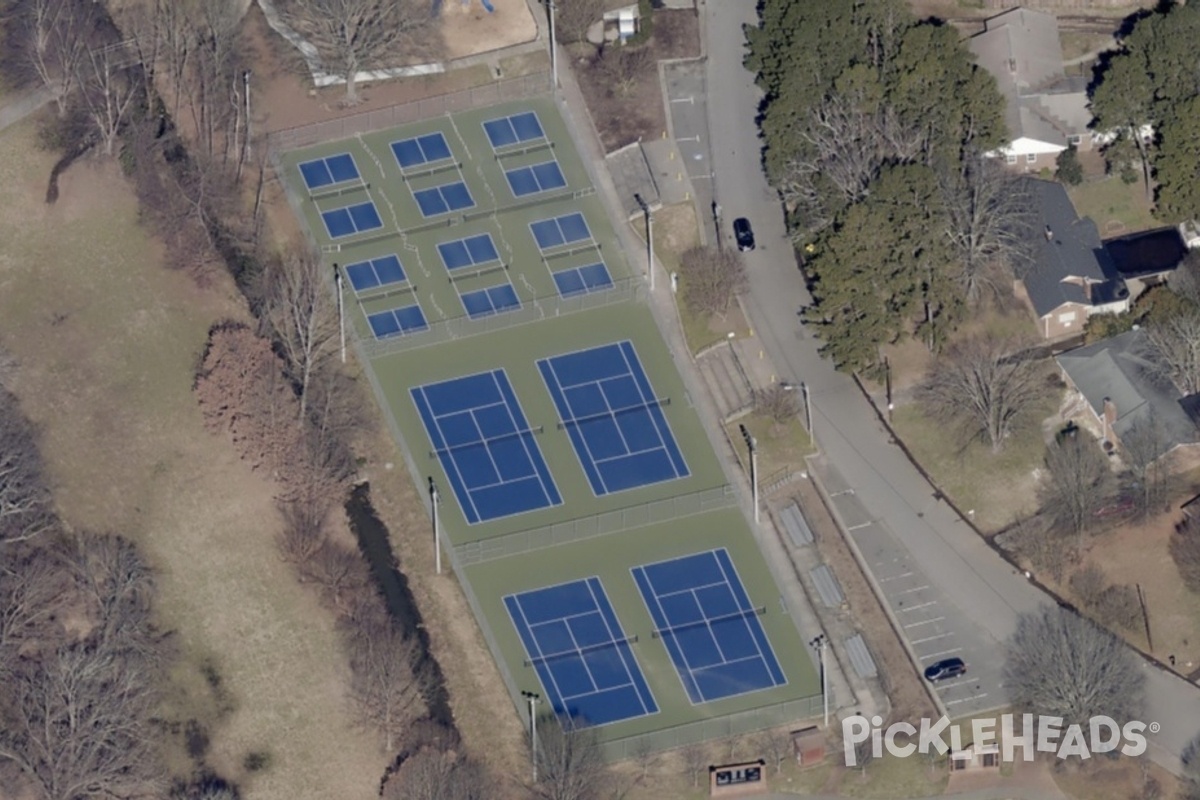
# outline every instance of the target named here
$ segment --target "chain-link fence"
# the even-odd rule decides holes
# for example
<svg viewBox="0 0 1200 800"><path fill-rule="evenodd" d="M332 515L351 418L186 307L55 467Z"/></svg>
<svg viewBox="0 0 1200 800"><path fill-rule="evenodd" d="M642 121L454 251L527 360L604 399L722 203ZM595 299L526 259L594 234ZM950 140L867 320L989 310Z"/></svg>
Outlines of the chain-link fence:
<svg viewBox="0 0 1200 800"><path fill-rule="evenodd" d="M459 545L454 548L461 563L471 565L599 536L617 533L714 510L736 506L739 500L733 486L725 485L710 489L645 503L538 528L521 531L480 541Z"/></svg>
<svg viewBox="0 0 1200 800"><path fill-rule="evenodd" d="M270 149L284 151L346 138L359 134L371 132L448 114L549 93L550 87L550 74L545 71L493 82L480 86L320 122L283 130L268 135Z"/></svg>

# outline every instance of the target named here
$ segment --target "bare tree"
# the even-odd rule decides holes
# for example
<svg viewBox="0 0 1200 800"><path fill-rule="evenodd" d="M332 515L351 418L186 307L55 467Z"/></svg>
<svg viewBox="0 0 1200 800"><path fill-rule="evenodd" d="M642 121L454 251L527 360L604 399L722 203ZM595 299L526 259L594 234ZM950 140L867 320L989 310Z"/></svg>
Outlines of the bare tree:
<svg viewBox="0 0 1200 800"><path fill-rule="evenodd" d="M694 247L684 252L681 257L681 270L682 296L685 303L695 314L716 314L722 316L728 312L736 297L746 290L748 283L744 264L739 254L731 250L708 247Z"/></svg>
<svg viewBox="0 0 1200 800"><path fill-rule="evenodd" d="M358 103L357 78L360 71L398 66L404 55L439 52L432 46L438 38L428 3L421 0L285 0L278 5L283 18L314 47L330 70L346 81L345 103Z"/></svg>
<svg viewBox="0 0 1200 800"><path fill-rule="evenodd" d="M130 70L136 63L137 56L129 50L124 42L113 42L89 48L76 64L77 80L83 105L106 155L113 156L117 139L127 120L127 115L137 98L141 85L134 80Z"/></svg>
<svg viewBox="0 0 1200 800"><path fill-rule="evenodd" d="M1101 568L1094 564L1089 564L1072 575L1069 582L1070 588L1076 597L1083 606L1093 606L1104 592L1108 585L1108 577Z"/></svg>
<svg viewBox="0 0 1200 800"><path fill-rule="evenodd" d="M627 46L611 45L606 47L597 58L597 65L606 79L610 94L621 97L626 97L634 90L641 79L648 76L649 70L654 65L653 54L649 46Z"/></svg>
<svg viewBox="0 0 1200 800"><path fill-rule="evenodd" d="M685 774L690 777L693 788L698 788L701 774L706 772L710 763L708 747L704 742L696 742L684 746L679 752L683 763Z"/></svg>
<svg viewBox="0 0 1200 800"><path fill-rule="evenodd" d="M494 794L493 787L481 765L456 753L441 751L433 747L423 747L403 761L399 769L388 779L383 795L386 800L482 800Z"/></svg>
<svg viewBox="0 0 1200 800"><path fill-rule="evenodd" d="M1121 641L1094 623L1060 607L1047 607L1038 612L1023 614L1018 618L1016 630L1008 642L1004 676L1010 699L1018 710L1063 717L1066 725L1079 724L1086 726L1091 716L1106 715L1118 720L1137 718L1142 706L1144 678L1139 665Z"/></svg>
<svg viewBox="0 0 1200 800"><path fill-rule="evenodd" d="M53 525L52 497L48 487L41 456L32 426L21 412L15 397L0 386L0 545L30 540ZM0 561L0 574L4 570Z"/></svg>
<svg viewBox="0 0 1200 800"><path fill-rule="evenodd" d="M1200 518L1188 516L1178 525L1170 540L1169 551L1184 584L1191 592L1200 593Z"/></svg>
<svg viewBox="0 0 1200 800"><path fill-rule="evenodd" d="M578 723L570 717L545 716L537 727L538 735L536 756L538 767L538 782L530 788L534 796L543 800L590 800L603 793L606 771L595 730Z"/></svg>
<svg viewBox="0 0 1200 800"><path fill-rule="evenodd" d="M1024 557L1035 570L1049 574L1056 581L1061 580L1068 560L1066 556L1067 546L1065 538L1058 528L1049 523L1053 522L1042 515L1024 519L1008 531L1002 534L1005 547Z"/></svg>
<svg viewBox="0 0 1200 800"><path fill-rule="evenodd" d="M1096 512L1110 496L1113 482L1113 476L1097 442L1079 431L1062 437L1048 448L1046 457L1047 477L1042 486L1043 503L1060 527L1079 536L1081 546L1083 536Z"/></svg>
<svg viewBox="0 0 1200 800"><path fill-rule="evenodd" d="M1015 423L1045 392L1044 370L1040 362L1020 352L1021 342L980 336L974 336L951 345L940 359L936 359L917 395L939 418L963 424L990 444L993 452L1001 451Z"/></svg>
<svg viewBox="0 0 1200 800"><path fill-rule="evenodd" d="M1191 249L1176 269L1170 276L1169 287L1174 293L1186 299L1196 306L1200 307L1200 249Z"/></svg>
<svg viewBox="0 0 1200 800"><path fill-rule="evenodd" d="M406 636L384 611L370 620L360 619L348 632L352 676L350 697L361 718L385 736L385 750L392 752L397 740L412 722L425 713L425 697L428 682L416 667L421 652L417 638Z"/></svg>
<svg viewBox="0 0 1200 800"><path fill-rule="evenodd" d="M24 28L20 34L28 51L29 65L43 85L51 91L60 117L66 116L70 99L78 86L78 66L86 57L87 43L97 20L93 4L67 0L30 0L15 7Z"/></svg>
<svg viewBox="0 0 1200 800"><path fill-rule="evenodd" d="M298 388L300 419L304 419L307 413L311 385L316 374L337 351L339 334L337 309L331 289L331 277L318 255L308 247L297 247L281 258L269 262L263 274L263 302L262 317L285 359L288 375Z"/></svg>
<svg viewBox="0 0 1200 800"><path fill-rule="evenodd" d="M1142 347L1154 365L1158 374L1173 382L1182 394L1189 395L1200 391L1200 308L1194 311L1171 315L1165 319L1155 321L1144 328L1145 343Z"/></svg>
<svg viewBox="0 0 1200 800"><path fill-rule="evenodd" d="M1181 755L1183 770L1180 800L1200 800L1200 735L1196 735L1188 744Z"/></svg>
<svg viewBox="0 0 1200 800"><path fill-rule="evenodd" d="M796 391L790 387L776 384L764 389L754 391L754 406L756 412L765 416L780 424L785 423L796 417L799 411L799 403Z"/></svg>
<svg viewBox="0 0 1200 800"><path fill-rule="evenodd" d="M283 527L279 539L279 547L285 561L297 565L304 565L317 555L325 543L325 522L330 506L325 498L312 497L279 502L279 509L283 518Z"/></svg>
<svg viewBox="0 0 1200 800"><path fill-rule="evenodd" d="M1012 277L1023 273L1030 262L1033 223L1031 195L1028 182L1011 174L995 159L968 153L957 168L943 171L940 178L946 208L946 232L957 255L955 278L969 303L975 304L986 291L994 292L1011 283Z"/></svg>
<svg viewBox="0 0 1200 800"><path fill-rule="evenodd" d="M606 7L606 0L560 0L555 4L556 21L561 39L564 43L585 42L588 29L595 23L602 20Z"/></svg>
<svg viewBox="0 0 1200 800"><path fill-rule="evenodd" d="M95 642L64 645L41 659L26 662L6 688L8 719L0 734L0 759L12 761L47 800L76 800L82 797L130 797L151 795L162 784L153 749L153 733L146 722L156 702L153 679L136 659L125 659Z"/></svg>
<svg viewBox="0 0 1200 800"><path fill-rule="evenodd" d="M70 583L54 553L45 548L29 548L24 552L6 558L0 572L0 686L7 685L23 648L29 645L40 647L58 641L63 633L58 617L67 601Z"/></svg>
<svg viewBox="0 0 1200 800"><path fill-rule="evenodd" d="M794 755L794 747L792 733L789 727L762 730L753 736L753 744L755 748L768 762L773 764L776 774L781 773L783 764Z"/></svg>
<svg viewBox="0 0 1200 800"><path fill-rule="evenodd" d="M151 620L151 601L154 589L153 573L131 541L117 535L101 535L83 532L73 536L67 555L77 590L96 624L90 636L106 649L124 656L136 656L140 663L151 664L161 656L161 648Z"/></svg>
<svg viewBox="0 0 1200 800"><path fill-rule="evenodd" d="M1169 472L1160 458L1164 453L1164 433L1156 415L1152 414L1137 421L1121 437L1120 443L1124 463L1137 485L1136 498L1139 512L1146 515L1153 513L1164 505L1169 494Z"/></svg>

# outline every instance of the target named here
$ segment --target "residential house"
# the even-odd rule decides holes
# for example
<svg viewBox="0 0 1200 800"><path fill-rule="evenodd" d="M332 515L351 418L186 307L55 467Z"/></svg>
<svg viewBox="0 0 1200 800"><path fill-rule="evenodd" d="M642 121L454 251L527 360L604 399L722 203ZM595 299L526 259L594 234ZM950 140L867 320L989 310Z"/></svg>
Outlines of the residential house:
<svg viewBox="0 0 1200 800"><path fill-rule="evenodd" d="M1017 288L1034 310L1040 333L1046 340L1081 334L1088 316L1099 313L1121 313L1129 310L1130 292L1105 249L1095 223L1088 218L1080 218L1063 186L1055 182L1029 178L1025 180L1031 196L1036 228L1032 245L1032 259Z"/></svg>
<svg viewBox="0 0 1200 800"><path fill-rule="evenodd" d="M1089 130L1092 120L1087 93L1087 77L1065 75L1057 21L1055 15L1025 8L1015 8L986 20L983 31L969 38L967 42L979 65L994 75L1006 104L1005 119L1012 139L994 155L1004 155L1009 166L1029 171L1055 167L1057 155L1073 143L1082 150L1103 139Z"/></svg>
<svg viewBox="0 0 1200 800"><path fill-rule="evenodd" d="M1056 360L1064 378L1071 390L1077 393L1090 413L1103 441L1119 448L1136 426L1153 431L1157 441L1157 455L1161 457L1178 449L1200 447L1200 431L1196 428L1200 414L1200 395L1183 396L1173 382L1157 372L1148 355L1144 331L1133 330L1117 336L1063 353Z"/></svg>

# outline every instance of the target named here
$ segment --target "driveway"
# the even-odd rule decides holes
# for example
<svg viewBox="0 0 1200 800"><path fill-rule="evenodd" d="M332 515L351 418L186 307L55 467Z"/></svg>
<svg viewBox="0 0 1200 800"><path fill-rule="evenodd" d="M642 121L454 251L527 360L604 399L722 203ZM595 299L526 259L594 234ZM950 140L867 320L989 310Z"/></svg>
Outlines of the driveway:
<svg viewBox="0 0 1200 800"><path fill-rule="evenodd" d="M943 641L973 667L967 683L942 688L943 700L964 700L950 707L956 717L960 710L1003 707L1007 701L994 669L1004 661L1002 643L1014 629L1017 615L1054 601L992 551L946 504L934 498L932 489L889 436L851 379L837 372L818 354L818 345L800 325L797 313L809 300L789 246L780 206L761 171L756 119L760 94L742 65L744 51L743 24L757 24L756 0L710 0L706 3L709 119L716 202L752 219L760 242L759 250L745 255L751 285L745 302L762 345L790 382L806 381L812 396L814 434L823 455L861 506L861 518L846 525L871 523L851 532L881 586L897 585L883 592L895 617L925 623L901 629L922 665ZM1161 732L1150 737L1150 756L1175 773L1180 769L1179 754L1200 728L1200 689L1147 664L1148 698L1145 722L1161 725ZM913 605L931 601L934 605L908 612L910 594Z"/></svg>

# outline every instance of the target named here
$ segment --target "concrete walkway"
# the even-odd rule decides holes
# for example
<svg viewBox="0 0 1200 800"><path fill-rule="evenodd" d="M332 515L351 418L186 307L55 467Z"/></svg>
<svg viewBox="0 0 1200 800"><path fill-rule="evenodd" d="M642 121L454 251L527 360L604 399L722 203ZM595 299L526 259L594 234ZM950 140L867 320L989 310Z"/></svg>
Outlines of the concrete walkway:
<svg viewBox="0 0 1200 800"><path fill-rule="evenodd" d="M28 91L0 106L0 132L29 116L42 107L53 101L54 95L52 90L47 86Z"/></svg>

